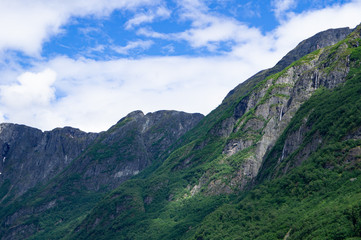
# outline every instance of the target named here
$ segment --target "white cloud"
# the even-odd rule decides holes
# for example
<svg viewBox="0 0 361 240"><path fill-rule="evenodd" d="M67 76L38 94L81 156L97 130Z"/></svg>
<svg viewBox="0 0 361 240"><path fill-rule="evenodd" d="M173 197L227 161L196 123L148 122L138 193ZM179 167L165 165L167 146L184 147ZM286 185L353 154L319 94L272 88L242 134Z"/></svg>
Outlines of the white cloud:
<svg viewBox="0 0 361 240"><path fill-rule="evenodd" d="M166 34L153 31L150 27L144 28L144 27L137 30L137 34L140 35L147 37L153 38L166 39L172 39L172 35L170 34Z"/></svg>
<svg viewBox="0 0 361 240"><path fill-rule="evenodd" d="M272 3L272 4L274 7L273 12L274 10L276 18L280 19L281 20L287 12L288 11L297 5L297 1L295 0L273 0Z"/></svg>
<svg viewBox="0 0 361 240"><path fill-rule="evenodd" d="M89 131L98 131L105 130L131 111L138 109L148 112L164 109L173 109L191 112L200 112L207 113L220 103L229 90L241 80L251 75L252 68L243 62L232 59L220 57L207 58L171 57L157 57L134 60L121 59L110 61L96 61L88 59L81 59L75 60L65 57L59 57L46 64L46 67L57 73L55 82L44 80L49 71L41 71L37 74L26 74L28 80L32 79L43 79L41 91L44 95L41 102L34 102L36 94L30 94L31 90L27 90L32 99L29 104L27 99L17 95L21 100L15 109L10 102L17 96L5 101L4 95L8 96L11 90L1 91L0 112L8 117L8 121L21 123L44 129L50 129L60 126L70 125ZM63 96L54 101L54 88ZM22 89L34 89L29 86L21 83ZM42 68L44 64L40 64L33 70Z"/></svg>
<svg viewBox="0 0 361 240"><path fill-rule="evenodd" d="M172 44L168 44L170 45L167 45L163 47L162 48L162 53L165 54L171 54L175 52L175 48Z"/></svg>
<svg viewBox="0 0 361 240"><path fill-rule="evenodd" d="M26 123L30 120L33 126L38 121L43 123L43 119L46 119L45 127L52 123L52 119L43 116L45 115L50 111L51 104L55 99L55 88L52 86L56 79L56 73L49 69L45 69L44 71L37 73L26 72L20 75L17 80L17 83L9 85L4 85L0 86L1 111L4 115L1 116L2 120L6 118L19 123Z"/></svg>
<svg viewBox="0 0 361 240"><path fill-rule="evenodd" d="M229 19L215 18L211 18L208 23L206 27L193 28L182 33L172 35L176 38L181 39L188 41L191 46L195 48L206 47L210 50L214 51L218 50L218 45L223 42L232 41L236 43L241 43L246 41L250 41L256 38L261 37L261 32L257 29L253 29L235 21Z"/></svg>
<svg viewBox="0 0 361 240"><path fill-rule="evenodd" d="M136 41L132 41L127 43L127 45L123 47L117 46L112 47L113 50L120 54L127 55L131 50L138 49L145 50L150 48L154 43L153 41L149 40L143 41L145 40L138 40Z"/></svg>
<svg viewBox="0 0 361 240"><path fill-rule="evenodd" d="M36 0L32 1L22 0L2 0L0 3L0 52L8 49L21 51L30 56L39 56L42 47L42 43L62 31L61 27L73 17L83 17L89 15L93 15L97 17L101 17L109 15L114 9L132 9L140 5L158 5L160 1L152 0L105 0L101 1L97 0L54 0L50 1L46 0Z"/></svg>
<svg viewBox="0 0 361 240"><path fill-rule="evenodd" d="M164 7L159 7L155 10L157 11L153 11L151 8L148 12L144 13L137 14L135 17L129 20L125 23L125 28L129 30L135 27L144 23L150 23L154 21L157 18L165 19L170 17L171 13L172 12L168 9Z"/></svg>
<svg viewBox="0 0 361 240"><path fill-rule="evenodd" d="M238 81L251 75L250 68L244 63L230 59L218 58L159 57L136 60L128 60L124 59L111 61L98 62L84 59L75 61L67 58L57 58L48 65L58 73L58 82L56 86L59 90L68 93L65 97L61 99L53 106L54 114L61 112L61 116L66 116L63 122L67 125L76 126L86 130L103 130L110 126L131 111L138 109L148 112L163 109L173 109L191 112L200 112L207 113L220 103L222 99Z"/></svg>
<svg viewBox="0 0 361 240"><path fill-rule="evenodd" d="M177 1L180 8L179 13L179 18L183 21L191 21L191 28L184 31L185 32L171 33L167 34L156 32L149 28L142 28L137 31L138 34L147 37L171 40L180 41L186 41L194 48L200 48L205 47L212 51L218 51L221 43L231 42L233 43L243 43L261 37L261 34L259 30L255 28L250 28L245 24L228 17L209 13L207 7L204 2L192 0Z"/></svg>
<svg viewBox="0 0 361 240"><path fill-rule="evenodd" d="M292 16L289 20L283 23L273 32L269 36L275 40L274 45L274 49L283 53L283 54L297 45L301 41L306 38L310 37L319 32L325 30L332 28L350 27L352 28L361 23L361 0L357 0L350 3L342 5L335 5L322 9L304 12L300 14Z"/></svg>
<svg viewBox="0 0 361 240"><path fill-rule="evenodd" d="M47 69L42 72L36 73L26 72L19 76L17 84L1 86L0 90L1 92L1 102L5 105L12 108L18 110L19 108L30 107L35 105L40 106L48 106L51 100L55 99L54 91L55 91L52 85L55 81L56 77L56 73L49 69Z"/></svg>
<svg viewBox="0 0 361 240"><path fill-rule="evenodd" d="M149 23L153 21L155 16L151 13L146 14L142 13L144 14L138 14L133 18L126 22L125 27L125 28L129 30L135 26L139 25L143 23Z"/></svg>

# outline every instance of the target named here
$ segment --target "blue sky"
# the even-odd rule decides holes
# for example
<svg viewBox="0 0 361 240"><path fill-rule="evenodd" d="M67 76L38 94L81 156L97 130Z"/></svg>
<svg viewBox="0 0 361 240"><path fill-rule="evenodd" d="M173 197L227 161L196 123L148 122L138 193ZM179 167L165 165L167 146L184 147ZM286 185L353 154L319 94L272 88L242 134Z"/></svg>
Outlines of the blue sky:
<svg viewBox="0 0 361 240"><path fill-rule="evenodd" d="M68 125L87 131L104 131L131 111L139 109L145 113L158 110L169 109L207 114L220 104L225 95L238 84L262 69L271 67L302 40L328 28L348 27L353 28L361 22L361 0L340 1L280 0L262 1L216 0L53 0L2 0L0 4L0 88L0 121L20 123L47 130Z"/></svg>

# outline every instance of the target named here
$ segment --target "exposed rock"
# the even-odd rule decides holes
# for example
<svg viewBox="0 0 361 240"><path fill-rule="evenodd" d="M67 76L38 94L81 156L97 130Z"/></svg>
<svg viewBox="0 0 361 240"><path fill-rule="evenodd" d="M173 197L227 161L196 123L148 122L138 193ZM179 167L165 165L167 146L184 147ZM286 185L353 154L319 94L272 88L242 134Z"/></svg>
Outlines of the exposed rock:
<svg viewBox="0 0 361 240"><path fill-rule="evenodd" d="M344 161L344 165L348 168L359 168L361 165L361 146L357 146L357 147L350 149L346 156Z"/></svg>
<svg viewBox="0 0 361 240"><path fill-rule="evenodd" d="M226 159L222 161L227 163L227 159L241 152L248 152L252 146L250 154L239 155L244 159L236 175L231 177L227 184L214 181L209 184L209 189L213 189L217 185L219 193L229 193L229 185L234 189L242 189L256 177L266 155L275 144L277 140L288 125L300 106L311 97L314 92L320 87L333 88L345 81L349 68L348 58L343 54L348 48L347 44L341 44L333 50L321 49L287 68L281 73L268 78L260 85L245 97L239 101L235 108L234 115L218 124L221 128L216 127L214 132L223 137L229 137L223 152ZM331 30L319 34L303 42L277 64L282 65L291 60L296 60L291 56L298 56L306 54L321 47L336 43L351 31L347 29ZM309 129L300 129L298 133L287 137L282 156L279 161L291 154L303 140L304 132ZM322 138L315 138L299 154L299 162L295 163L297 165L322 143ZM224 104L229 97L231 100L233 93L225 99ZM327 64L332 61L338 64Z"/></svg>
<svg viewBox="0 0 361 240"><path fill-rule="evenodd" d="M6 123L0 124L0 146L2 146L0 166L0 187L5 180L9 180L12 186L12 192L18 196L22 194L39 183L44 183L63 170L69 163L83 152L94 140L98 134L92 133L86 133L76 129L68 127L55 129L51 131L43 132L37 129L21 125Z"/></svg>
<svg viewBox="0 0 361 240"><path fill-rule="evenodd" d="M204 116L200 114L190 114L182 112L172 111L160 111L144 115L141 111L136 111L129 114L97 139L87 152L76 161L71 169L68 169L65 175L79 174L82 176L78 183L73 183L83 186L90 190L113 189L126 180L137 174L154 161L158 161L169 153L170 147L178 141L180 137L196 125Z"/></svg>
<svg viewBox="0 0 361 240"><path fill-rule="evenodd" d="M1 181L9 180L19 195L39 183L44 183L63 170L62 174L50 181L42 194L51 197L39 206L24 206L2 220L4 228L9 229L3 239L23 239L38 231L33 225L18 226L17 222L22 218L37 215L57 206L60 201L64 201L68 196L62 194L72 194L82 188L94 191L103 191L115 189L121 183L135 175L155 161L160 161L167 156L172 147L183 135L197 124L204 116L200 114L191 114L174 111L161 111L144 115L141 111L135 111L128 115L107 131L99 134L84 133L76 129L69 128L59 129L44 133L39 130L20 125L10 124L0 124L0 142L2 159L0 166L3 173L0 177ZM120 213L125 205L117 205L116 214ZM143 201L150 204L154 197L150 196ZM100 220L95 219L94 226L98 225Z"/></svg>
<svg viewBox="0 0 361 240"><path fill-rule="evenodd" d="M15 227L10 229L6 236L4 236L0 239L5 240L20 240L25 239L33 234L38 230L35 224L29 224L25 225L21 225L15 226Z"/></svg>
<svg viewBox="0 0 361 240"><path fill-rule="evenodd" d="M259 82L271 75L277 73L281 71L288 66L293 62L310 53L314 51L318 48L322 48L333 45L342 40L354 30L347 28L339 28L337 29L330 29L319 33L303 41L297 45L295 49L292 50L288 53L272 68L261 71L250 78L246 81L240 84L235 88L228 93L222 104L231 103L238 100L236 99L240 96L245 96Z"/></svg>
<svg viewBox="0 0 361 240"><path fill-rule="evenodd" d="M361 139L361 127L358 128L358 129L351 133L347 136L346 135L345 139Z"/></svg>

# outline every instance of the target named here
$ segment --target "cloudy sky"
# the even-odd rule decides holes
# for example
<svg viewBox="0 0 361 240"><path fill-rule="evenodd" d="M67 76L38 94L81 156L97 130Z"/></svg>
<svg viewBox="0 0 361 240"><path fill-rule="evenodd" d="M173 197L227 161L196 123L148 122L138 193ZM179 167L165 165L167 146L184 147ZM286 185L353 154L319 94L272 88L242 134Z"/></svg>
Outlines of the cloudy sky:
<svg viewBox="0 0 361 240"><path fill-rule="evenodd" d="M139 109L145 113L165 109L170 109L207 114L221 103L226 94L237 85L260 70L271 67L283 56L301 41L320 31L331 28L346 27L353 28L361 22L361 0L273 0L269 1L235 0L31 0L0 0L0 122L10 122L24 124L46 130L64 126L72 126L87 131L101 131L107 129L128 113Z"/></svg>

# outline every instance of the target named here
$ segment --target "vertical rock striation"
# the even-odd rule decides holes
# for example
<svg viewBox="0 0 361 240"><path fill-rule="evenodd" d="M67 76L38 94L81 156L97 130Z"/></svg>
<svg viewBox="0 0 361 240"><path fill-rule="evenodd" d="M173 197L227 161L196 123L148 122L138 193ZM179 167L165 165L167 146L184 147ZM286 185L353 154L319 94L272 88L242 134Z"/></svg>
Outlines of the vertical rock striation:
<svg viewBox="0 0 361 240"><path fill-rule="evenodd" d="M44 183L59 173L74 159L78 156L94 141L98 134L94 133L86 133L76 129L68 127L55 129L51 131L42 132L41 130L17 124L4 123L0 125L0 145L1 149L0 176L0 186L7 180L11 183L12 193L16 196L21 195L34 186L39 183Z"/></svg>

